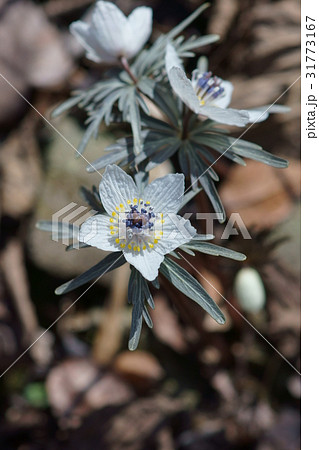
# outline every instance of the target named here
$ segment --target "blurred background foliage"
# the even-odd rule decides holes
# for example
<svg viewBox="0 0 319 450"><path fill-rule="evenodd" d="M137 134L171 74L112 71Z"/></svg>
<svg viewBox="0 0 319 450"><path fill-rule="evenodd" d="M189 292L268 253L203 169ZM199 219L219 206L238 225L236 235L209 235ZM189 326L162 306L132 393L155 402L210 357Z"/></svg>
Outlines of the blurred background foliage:
<svg viewBox="0 0 319 450"><path fill-rule="evenodd" d="M239 212L253 239L245 241L240 234L232 236L229 242L222 240L223 226L215 223L214 230L204 230L202 220L194 224L203 232L214 232L217 243L247 254L245 263L198 254L191 262L205 278L193 273L226 314L227 324L220 327L199 308L162 279L163 290L154 292L153 331L144 328L139 349L133 353L126 350L131 310L126 305L128 265L99 280L0 380L1 411L0 424L0 446L4 449L76 448L117 449L223 449L292 450L300 448L300 377L238 313L242 314L299 370L300 361L299 248L300 222L299 102L300 86L297 82L280 101L291 107L291 113L272 116L265 122L254 125L244 136L267 150L290 160L289 169L280 170L251 161L241 168L222 157L215 166L221 178L219 189L227 214ZM54 289L69 278L79 274L101 259L103 253L93 248L70 252L33 226L39 218L50 220L52 214L72 201L85 205L78 192L81 185L88 187L99 182L98 175L85 173L86 161L74 158L74 149L29 106L4 79L0 78L0 196L1 203L0 268L0 369L2 373L81 294L81 290L56 298ZM300 70L300 6L296 0L216 0L186 31L186 35L212 33L220 34L220 41L201 50L209 59L211 68L220 76L233 82L235 86L232 107L245 108L271 103L298 78ZM102 68L84 59L81 48L67 30L70 22L80 18L93 1L88 0L0 0L0 73L44 116L50 120L50 111L73 90L89 86L103 74ZM154 9L153 39L170 29L204 2L193 0L120 0L115 3L127 14L136 6L147 5ZM249 310L245 296L254 299L257 288L247 282L243 294L233 284L242 267L255 269L265 289L266 301L256 310ZM73 146L77 146L83 134L83 115L78 111L51 122ZM98 140L90 142L87 157L92 161L100 156L104 147L120 137L119 130L103 130ZM212 206L201 192L187 208L193 212L212 212ZM173 170L169 163L156 168L155 177ZM196 63L190 61L190 71Z"/></svg>

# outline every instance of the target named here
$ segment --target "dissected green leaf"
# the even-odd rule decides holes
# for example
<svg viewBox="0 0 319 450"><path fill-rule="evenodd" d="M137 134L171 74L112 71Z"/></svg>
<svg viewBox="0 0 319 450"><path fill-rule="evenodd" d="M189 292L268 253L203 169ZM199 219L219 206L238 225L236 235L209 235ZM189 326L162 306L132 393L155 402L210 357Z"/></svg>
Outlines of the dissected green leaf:
<svg viewBox="0 0 319 450"><path fill-rule="evenodd" d="M223 314L212 298L208 294L197 280L193 277L183 268L166 256L160 267L160 272L179 290L197 303L216 320L217 323L221 324L225 324L225 318Z"/></svg>
<svg viewBox="0 0 319 450"><path fill-rule="evenodd" d="M108 255L102 260L90 269L79 276L69 281L58 287L55 291L56 295L61 295L71 291L85 284L90 281L99 277L106 273L119 267L123 265L126 261L124 257L122 252L113 252Z"/></svg>
<svg viewBox="0 0 319 450"><path fill-rule="evenodd" d="M202 133L193 133L191 139L195 142L212 148L227 157L243 165L244 161L239 158L240 156L249 158L277 168L284 168L288 166L288 162L284 159L276 156L266 151L260 146L254 143L239 139L215 133L204 132ZM234 157L238 154L239 161Z"/></svg>

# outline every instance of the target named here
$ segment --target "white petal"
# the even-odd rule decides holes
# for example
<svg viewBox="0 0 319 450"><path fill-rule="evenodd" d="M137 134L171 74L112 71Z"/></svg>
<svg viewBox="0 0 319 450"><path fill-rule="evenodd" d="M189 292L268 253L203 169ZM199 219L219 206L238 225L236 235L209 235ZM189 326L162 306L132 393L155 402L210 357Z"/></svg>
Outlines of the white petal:
<svg viewBox="0 0 319 450"><path fill-rule="evenodd" d="M184 191L184 174L170 174L160 178L156 179L145 188L143 195L144 201L149 201L154 210L155 213L165 213L167 212L174 213L178 212L183 199Z"/></svg>
<svg viewBox="0 0 319 450"><path fill-rule="evenodd" d="M110 2L98 1L92 13L92 30L96 39L103 48L107 54L115 58L125 53L125 45L126 41L125 36L127 19L120 9L117 6Z"/></svg>
<svg viewBox="0 0 319 450"><path fill-rule="evenodd" d="M150 37L152 30L152 9L148 7L139 7L134 9L127 19L127 25L126 46L126 56L130 58L136 55Z"/></svg>
<svg viewBox="0 0 319 450"><path fill-rule="evenodd" d="M269 117L269 112L265 110L259 110L255 109L257 110L247 110L247 111L249 115L249 123L256 123L261 122L265 120Z"/></svg>
<svg viewBox="0 0 319 450"><path fill-rule="evenodd" d="M221 85L224 89L223 95L221 97L214 100L214 105L219 107L222 108L227 108L231 102L232 94L233 90L233 86L231 82L224 80L222 80L222 84Z"/></svg>
<svg viewBox="0 0 319 450"><path fill-rule="evenodd" d="M129 199L132 203L135 197L138 199L138 190L132 178L116 165L108 165L105 170L102 180L99 187L99 191L102 203L107 213L111 215L116 210L114 209L122 204L129 210L128 203Z"/></svg>
<svg viewBox="0 0 319 450"><path fill-rule="evenodd" d="M201 106L199 109L199 114L206 116L212 120L222 124L240 126L245 126L249 121L249 113L244 110L238 110L229 108L225 109L217 107L209 106Z"/></svg>
<svg viewBox="0 0 319 450"><path fill-rule="evenodd" d="M182 69L183 69L183 67L182 62L177 53L173 45L169 43L168 43L166 47L165 60L165 66L167 74L168 74L170 70L174 67L178 67Z"/></svg>
<svg viewBox="0 0 319 450"><path fill-rule="evenodd" d="M143 276L145 278L150 281L154 280L158 275L158 270L161 264L164 259L164 255L154 248L152 249L148 249L141 252L123 252L125 257L127 261L135 267Z"/></svg>
<svg viewBox="0 0 319 450"><path fill-rule="evenodd" d="M247 111L249 115L249 122L252 123L257 123L263 121L267 119L270 113L285 113L290 111L290 108L282 105L267 105L263 106L251 109L247 109Z"/></svg>
<svg viewBox="0 0 319 450"><path fill-rule="evenodd" d="M90 25L82 21L76 21L70 24L70 31L77 39L80 43L87 51L86 55L88 59L90 59L96 62L102 62L101 56L104 52L99 43L98 43L90 30Z"/></svg>
<svg viewBox="0 0 319 450"><path fill-rule="evenodd" d="M118 246L115 245L115 238L111 235L110 226L110 218L104 215L99 214L89 218L81 225L79 233L79 241L106 251L118 251Z"/></svg>
<svg viewBox="0 0 319 450"><path fill-rule="evenodd" d="M181 245L186 243L190 241L196 234L196 229L191 225L190 221L185 219L178 215L173 214L164 215L164 222L162 230L163 234L154 248L158 248L161 253L166 254L172 251Z"/></svg>
<svg viewBox="0 0 319 450"><path fill-rule="evenodd" d="M169 70L168 75L169 81L174 91L190 109L196 113L198 113L200 104L198 99L193 88L191 81L187 77L185 73L180 67L174 67Z"/></svg>

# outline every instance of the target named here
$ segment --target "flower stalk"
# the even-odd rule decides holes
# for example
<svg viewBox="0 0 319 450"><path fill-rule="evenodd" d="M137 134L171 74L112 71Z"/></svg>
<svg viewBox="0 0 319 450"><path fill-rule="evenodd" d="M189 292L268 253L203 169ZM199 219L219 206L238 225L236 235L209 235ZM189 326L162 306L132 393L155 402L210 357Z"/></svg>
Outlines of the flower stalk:
<svg viewBox="0 0 319 450"><path fill-rule="evenodd" d="M127 58L124 56L123 55L120 59L121 64L124 69L128 74L132 80L135 85L137 85L138 81L138 80L133 73L128 62Z"/></svg>

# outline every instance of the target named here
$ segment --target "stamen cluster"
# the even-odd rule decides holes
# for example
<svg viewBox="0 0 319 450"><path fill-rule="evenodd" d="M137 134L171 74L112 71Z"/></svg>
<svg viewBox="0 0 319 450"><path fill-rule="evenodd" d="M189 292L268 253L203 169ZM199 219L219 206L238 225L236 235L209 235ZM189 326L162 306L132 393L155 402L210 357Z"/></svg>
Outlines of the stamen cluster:
<svg viewBox="0 0 319 450"><path fill-rule="evenodd" d="M128 238L132 238L134 234L142 234L149 231L153 228L154 224L152 220L155 216L153 209L148 203L142 203L141 206L145 205L139 209L138 205L130 205L131 210L126 214L126 219L123 219L126 225Z"/></svg>
<svg viewBox="0 0 319 450"><path fill-rule="evenodd" d="M225 90L221 85L223 80L209 72L200 73L198 70L194 70L192 76L192 84L198 98L199 98L201 105L205 105L209 100L212 101L223 95Z"/></svg>

